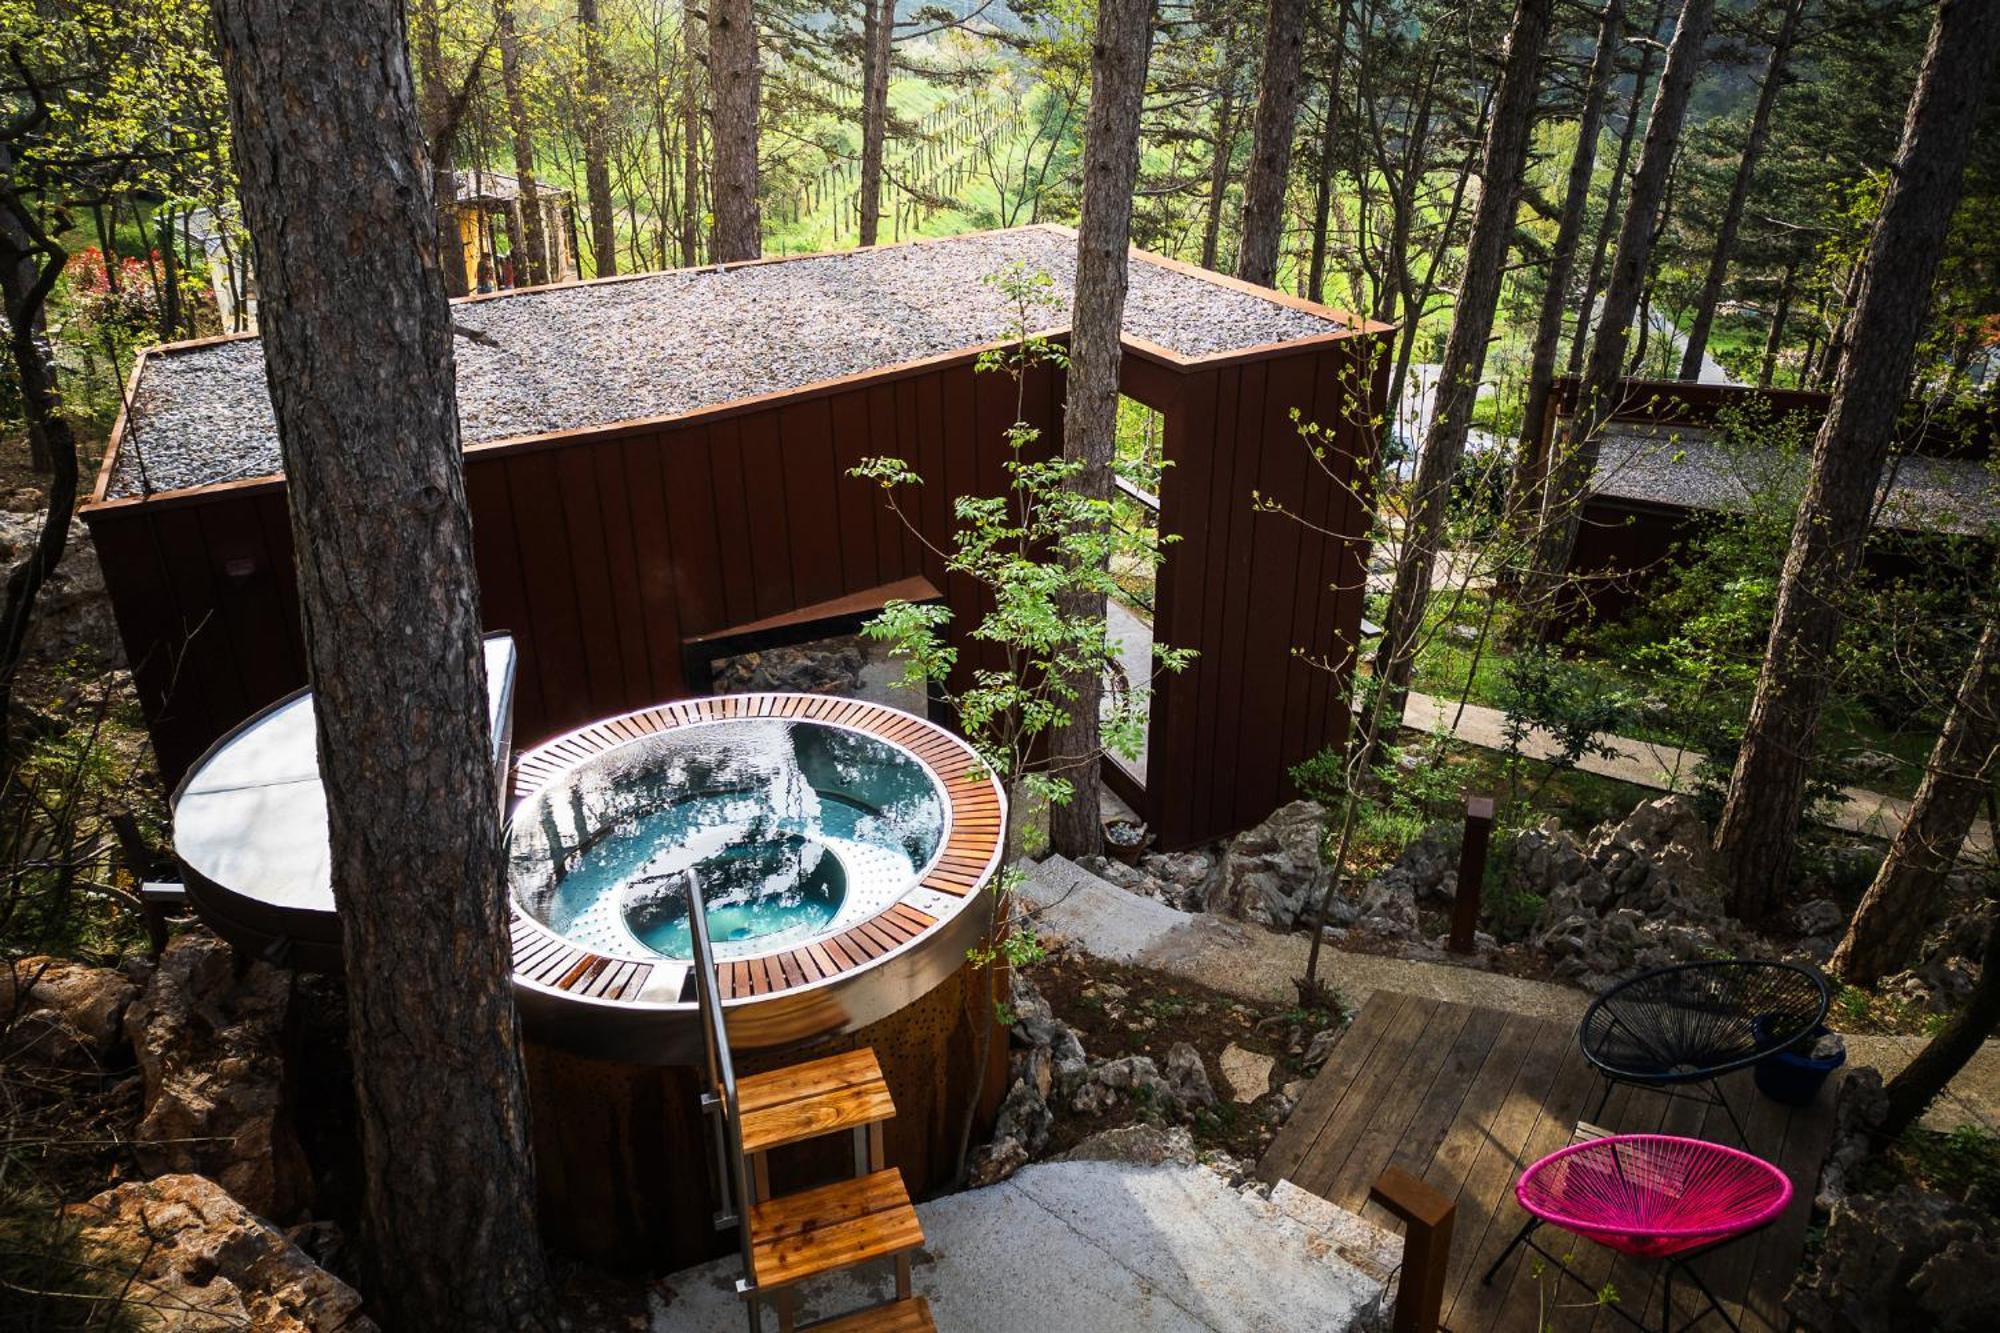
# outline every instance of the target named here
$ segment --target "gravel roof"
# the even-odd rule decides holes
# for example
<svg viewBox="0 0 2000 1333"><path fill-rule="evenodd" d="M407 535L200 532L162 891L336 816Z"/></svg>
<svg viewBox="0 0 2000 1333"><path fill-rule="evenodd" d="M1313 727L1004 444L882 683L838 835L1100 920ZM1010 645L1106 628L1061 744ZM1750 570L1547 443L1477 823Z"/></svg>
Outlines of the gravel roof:
<svg viewBox="0 0 2000 1333"><path fill-rule="evenodd" d="M1725 443L1718 432L1703 428L1620 422L1606 428L1593 489L1605 496L1699 510L1743 510L1754 492L1784 481L1783 473L1804 469L1805 459L1768 448L1748 448ZM2000 524L2000 481L1984 461L1909 454L1891 459L1893 470L1876 524L1883 527L1968 534L1991 531Z"/></svg>
<svg viewBox="0 0 2000 1333"><path fill-rule="evenodd" d="M967 348L1004 337L1010 315L1002 295L982 279L1016 259L1050 275L1064 304L1045 321L1052 327L1066 324L1076 242L1058 229L1027 228L723 270L685 270L620 281L573 285L457 304L454 321L485 338L455 340L461 427L466 444L684 413ZM282 470L259 342L250 338L149 355L131 404L124 439L107 492L111 498L273 475ZM1336 332L1347 326L1298 308L1152 262L1132 264L1124 331L1183 356L1195 357Z"/></svg>

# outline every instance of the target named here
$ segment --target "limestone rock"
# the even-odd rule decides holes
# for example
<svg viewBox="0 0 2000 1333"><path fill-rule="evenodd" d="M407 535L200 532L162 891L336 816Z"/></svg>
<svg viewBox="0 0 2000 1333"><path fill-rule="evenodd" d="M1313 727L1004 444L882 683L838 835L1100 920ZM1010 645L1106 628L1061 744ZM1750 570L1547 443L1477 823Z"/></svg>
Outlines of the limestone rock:
<svg viewBox="0 0 2000 1333"><path fill-rule="evenodd" d="M164 1330L255 1329L263 1333L375 1333L377 1326L362 1310L360 1294L316 1265L281 1233L252 1214L216 1184L200 1175L176 1174L113 1188L70 1210L81 1241L99 1264L137 1270L132 1291L155 1307Z"/></svg>
<svg viewBox="0 0 2000 1333"><path fill-rule="evenodd" d="M289 999L289 978L264 963L252 963L238 978L232 948L204 930L180 935L169 945L143 994L126 1011L125 1028L144 1078L146 1113L136 1132L135 1150L142 1166L155 1173L194 1172L211 1177L250 1210L268 1218L289 1219L308 1201L309 1172L285 1103L282 1045Z"/></svg>
<svg viewBox="0 0 2000 1333"><path fill-rule="evenodd" d="M123 643L118 634L102 572L88 528L81 520L72 519L62 559L40 591L25 647L26 657L35 661L60 662L85 649L112 667L124 665ZM36 550L46 511L31 513L0 511L0 582L4 582Z"/></svg>
<svg viewBox="0 0 2000 1333"><path fill-rule="evenodd" d="M1165 1127L1146 1123L1138 1123L1102 1131L1083 1140L1059 1159L1067 1161L1110 1161L1152 1166L1168 1164L1196 1165L1197 1150L1188 1130L1178 1126Z"/></svg>
<svg viewBox="0 0 2000 1333"><path fill-rule="evenodd" d="M1244 1103L1253 1101L1267 1091L1276 1062L1273 1057L1248 1050L1231 1042L1221 1053L1218 1061L1223 1081L1235 1102Z"/></svg>
<svg viewBox="0 0 2000 1333"><path fill-rule="evenodd" d="M100 1065L123 1044L123 1021L126 1010L140 990L122 971L47 957L30 957L0 966L0 1030L6 1033L5 1054L9 1060L82 1070Z"/></svg>
<svg viewBox="0 0 2000 1333"><path fill-rule="evenodd" d="M1227 844L1220 868L1208 884L1205 910L1280 929L1289 929L1326 884L1329 872L1320 855L1326 817L1325 808L1310 801L1295 801L1280 808L1261 824L1236 836Z"/></svg>
<svg viewBox="0 0 2000 1333"><path fill-rule="evenodd" d="M859 689L868 656L860 638L849 638L743 654L718 663L714 683L716 693L735 693L772 691L849 695Z"/></svg>
<svg viewBox="0 0 2000 1333"><path fill-rule="evenodd" d="M2000 1287L1990 1277L2000 1266L2000 1242L1976 1210L1933 1193L1899 1190L1889 1195L1851 1195L1834 1204L1817 1265L1796 1278L1785 1306L1815 1328L1865 1330L1916 1327L1954 1332L2000 1328Z"/></svg>
<svg viewBox="0 0 2000 1333"><path fill-rule="evenodd" d="M1164 1071L1165 1077L1183 1111L1188 1113L1216 1105L1217 1099L1200 1054L1190 1043L1176 1042L1169 1048Z"/></svg>
<svg viewBox="0 0 2000 1333"><path fill-rule="evenodd" d="M976 1147L968 1158L968 1185L972 1188L980 1188L999 1183L1010 1177L1029 1161L1029 1153L1020 1140L1010 1137L995 1139L992 1143Z"/></svg>
<svg viewBox="0 0 2000 1333"><path fill-rule="evenodd" d="M1517 836L1509 873L1514 888L1545 898L1529 941L1549 955L1559 977L1599 991L1638 970L1727 953L1751 952L1749 939L1724 914L1712 871L1707 831L1689 797L1671 795L1643 803L1622 823L1600 827L1586 848L1552 822Z"/></svg>
<svg viewBox="0 0 2000 1333"><path fill-rule="evenodd" d="M1337 1044L1345 1028L1328 1028L1314 1034L1301 1057L1302 1068L1309 1074L1317 1073L1323 1066Z"/></svg>

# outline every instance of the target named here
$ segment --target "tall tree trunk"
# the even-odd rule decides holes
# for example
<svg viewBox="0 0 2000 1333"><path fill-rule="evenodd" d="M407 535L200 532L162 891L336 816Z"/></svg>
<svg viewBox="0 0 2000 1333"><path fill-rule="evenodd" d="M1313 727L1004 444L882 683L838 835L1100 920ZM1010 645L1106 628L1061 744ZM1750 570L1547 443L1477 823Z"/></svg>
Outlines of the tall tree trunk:
<svg viewBox="0 0 2000 1333"><path fill-rule="evenodd" d="M616 226L609 161L609 90L598 0L577 0L577 14L582 48L585 109L583 130L586 188L592 250L596 277L614 276L618 272Z"/></svg>
<svg viewBox="0 0 2000 1333"><path fill-rule="evenodd" d="M1883 1139L1893 1141L1913 1126L2000 1024L2000 926L1989 931L1978 980L1966 1003L1949 1021L1886 1086L1887 1112L1879 1131Z"/></svg>
<svg viewBox="0 0 2000 1333"><path fill-rule="evenodd" d="M1577 144L1567 178L1557 231L1546 271L1546 283L1531 350L1529 376L1507 510L1526 531L1538 510L1544 460L1542 451L1571 279L1584 225L1605 101L1624 34L1624 0L1605 0L1579 115Z"/></svg>
<svg viewBox="0 0 2000 1333"><path fill-rule="evenodd" d="M895 0L863 0L862 98L861 103L862 150L859 187L859 244L864 247L877 245L881 213L884 156L888 116L888 97L895 14Z"/></svg>
<svg viewBox="0 0 2000 1333"><path fill-rule="evenodd" d="M1637 308L1650 271L1657 221L1667 190L1684 115L1703 57L1715 0L1683 0L1649 119L1640 164L1631 186L1603 302L1574 410L1556 441L1548 466L1547 498L1537 532L1526 605L1537 624L1548 625L1575 540L1581 503L1593 478L1602 427L1617 407L1628 347Z"/></svg>
<svg viewBox="0 0 2000 1333"><path fill-rule="evenodd" d="M534 141L522 81L521 53L512 0L495 0L496 31L501 56L502 80L513 146L514 165L521 196L521 231L526 263L524 275L517 267L516 282L524 280L531 285L545 283L551 278L541 199L536 185Z"/></svg>
<svg viewBox="0 0 2000 1333"><path fill-rule="evenodd" d="M682 173L682 211L679 236L682 266L693 267L700 262L701 220L705 211L700 188L700 154L702 111L698 80L701 67L700 29L685 4L681 13L684 69L681 93Z"/></svg>
<svg viewBox="0 0 2000 1333"><path fill-rule="evenodd" d="M1633 149L1637 140L1646 93L1659 46L1657 39L1666 14L1666 0L1656 0L1633 76L1633 86L1608 187L1604 212L1593 241L1592 258L1581 295L1566 370L1571 377L1581 376L1612 238L1616 232Z"/></svg>
<svg viewBox="0 0 2000 1333"><path fill-rule="evenodd" d="M1298 101L1306 5L1305 0L1269 0L1258 100L1253 115L1252 154L1245 186L1243 218L1236 270L1236 277L1266 287L1275 286L1283 226Z"/></svg>
<svg viewBox="0 0 2000 1333"><path fill-rule="evenodd" d="M1771 388L1778 357L1782 347L1796 280L1797 260L1787 261L1779 286L1775 308L1764 347L1758 382L1760 388Z"/></svg>
<svg viewBox="0 0 2000 1333"><path fill-rule="evenodd" d="M1935 913L1931 909L1987 794L1996 752L2000 754L2000 619L1989 619L1931 755L1913 805L1875 879L1863 897L1828 969L1852 985L1869 986L1910 959Z"/></svg>
<svg viewBox="0 0 2000 1333"><path fill-rule="evenodd" d="M490 756L481 626L456 412L451 320L442 285L428 162L415 116L399 0L352 0L336 21L303 22L291 0L215 0L246 219L255 248L267 376L285 470L345 966L348 1026L362 1154L363 1289L386 1328L553 1328L533 1208L534 1186L510 957L498 792Z"/></svg>
<svg viewBox="0 0 2000 1333"><path fill-rule="evenodd" d="M1339 109L1349 7L1343 0L1335 0L1336 22L1329 50L1323 116L1317 162L1318 178L1315 195L1314 222L1307 286L1308 300L1323 302L1329 235L1329 219L1333 206Z"/></svg>
<svg viewBox="0 0 2000 1333"><path fill-rule="evenodd" d="M1807 0L1786 0L1769 58L1765 77L1753 114L1739 163L1717 232L1714 247L1695 307L1694 316L1686 336L1679 376L1682 381L1696 381L1705 354L1715 311L1719 303L1754 174L1766 142L1776 101L1785 80L1786 66L1797 37L1798 26Z"/></svg>
<svg viewBox="0 0 2000 1333"><path fill-rule="evenodd" d="M1236 134L1235 105L1238 72L1235 57L1235 25L1230 22L1222 44L1223 60L1222 78L1216 115L1207 207L1201 254L1201 267L1213 269L1217 266L1221 225Z"/></svg>
<svg viewBox="0 0 2000 1333"><path fill-rule="evenodd" d="M761 75L753 0L712 0L709 11L710 86L712 107L712 174L715 214L712 259L721 262L755 259L761 256L761 224L758 195L758 153Z"/></svg>
<svg viewBox="0 0 2000 1333"><path fill-rule="evenodd" d="M1402 548L1374 673L1390 690L1389 717L1398 717L1419 640L1438 550L1493 327L1534 120L1541 55L1548 36L1553 0L1516 0L1501 75L1493 99L1479 174L1481 183L1429 425L1412 488Z"/></svg>
<svg viewBox="0 0 2000 1333"><path fill-rule="evenodd" d="M1740 917L1769 912L1789 884L1807 776L1841 619L1839 603L1863 549L1893 428L1914 366L1915 351L1980 110L2000 48L2000 5L1987 0L1941 0L1888 188L1868 250L1830 408L1814 446L1810 474L1780 584L1773 627L1715 842Z"/></svg>
<svg viewBox="0 0 2000 1333"><path fill-rule="evenodd" d="M1155 0L1099 0L1092 56L1092 83L1084 133L1083 183L1064 413L1064 456L1083 465L1069 485L1107 506L1112 498L1123 313L1127 292L1131 218L1139 161L1140 124L1151 45ZM1078 696L1069 706L1070 722L1054 730L1050 744L1062 775L1075 786L1071 802L1050 809L1050 841L1056 852L1072 857L1097 853L1103 845L1099 795L1101 739L1099 712L1103 681L1094 676L1072 682ZM1068 611L1103 622L1106 609L1101 598Z"/></svg>
<svg viewBox="0 0 2000 1333"><path fill-rule="evenodd" d="M32 110L0 137L0 292L4 297L9 352L21 398L21 409L37 470L46 473L45 510L34 547L8 577L0 607L0 753L12 753L11 707L16 680L41 589L57 569L64 554L77 495L79 472L77 445L68 419L62 414L56 360L46 334L44 314L47 299L67 261L65 250L40 227L40 197L24 194L15 180L15 142L40 124L40 110Z"/></svg>
<svg viewBox="0 0 2000 1333"><path fill-rule="evenodd" d="M457 117L443 67L441 0L422 0L410 15L416 29L415 49L419 67L422 101L422 131L433 176L436 246L442 262L444 287L448 296L462 296L472 290L463 260L456 203L455 156Z"/></svg>

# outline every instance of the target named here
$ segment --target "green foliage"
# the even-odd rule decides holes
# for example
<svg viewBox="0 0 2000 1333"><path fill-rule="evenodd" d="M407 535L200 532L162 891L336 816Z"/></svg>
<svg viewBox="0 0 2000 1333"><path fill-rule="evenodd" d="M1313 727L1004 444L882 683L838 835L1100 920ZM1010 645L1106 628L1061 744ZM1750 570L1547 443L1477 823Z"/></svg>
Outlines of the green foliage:
<svg viewBox="0 0 2000 1333"><path fill-rule="evenodd" d="M1619 753L1604 737L1624 731L1635 710L1631 693L1608 682L1602 673L1543 648L1530 648L1508 661L1504 669L1502 694L1503 730L1509 756L1524 757L1526 741L1538 731L1548 736L1555 752L1545 759L1546 775L1573 768L1586 754L1610 758Z"/></svg>
<svg viewBox="0 0 2000 1333"><path fill-rule="evenodd" d="M1077 682L1094 677L1111 682L1100 717L1103 748L1133 758L1144 743L1149 682L1127 682L1104 613L1078 613L1118 594L1112 563L1158 565L1159 546L1115 524L1110 503L1090 497L1071 484L1086 466L1041 448L1039 430L1020 418L1006 431L1006 495L954 497L955 526L948 547L932 547L949 573L975 582L988 609L965 633L981 657L961 663L960 649L946 638L954 617L948 607L892 603L862 629L903 663L905 684L939 694L954 709L960 729L1011 798L1026 795L1064 805L1075 792L1067 771L1089 756L1050 754L1052 735L1070 722L1079 697ZM987 278L1011 304L1008 340L979 358L978 369L1013 379L1019 412L1028 376L1040 369L1066 365L1064 348L1032 332L1059 301L1051 277L1017 262ZM904 460L875 456L850 471L880 485L890 507L920 541L924 539L898 498L923 480ZM1182 671L1193 653L1156 642L1153 649L1158 670ZM1023 940L1007 956L1025 962L1035 946Z"/></svg>

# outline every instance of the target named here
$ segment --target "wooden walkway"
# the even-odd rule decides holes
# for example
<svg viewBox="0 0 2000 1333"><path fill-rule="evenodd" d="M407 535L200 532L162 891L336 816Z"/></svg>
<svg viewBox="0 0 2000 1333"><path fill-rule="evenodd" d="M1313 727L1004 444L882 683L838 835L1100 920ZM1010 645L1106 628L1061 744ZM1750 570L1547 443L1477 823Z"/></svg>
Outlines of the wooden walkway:
<svg viewBox="0 0 2000 1333"><path fill-rule="evenodd" d="M1259 1165L1262 1178L1292 1182L1392 1230L1398 1225L1367 1199L1368 1188L1386 1166L1398 1165L1456 1200L1457 1212L1444 1303L1445 1325L1455 1333L1505 1330L1610 1333L1630 1326L1594 1304L1591 1293L1551 1271L1536 1273L1533 1253L1522 1247L1487 1287L1479 1279L1526 1219L1511 1191L1524 1166L1571 1141L1576 1123L1594 1109L1602 1085L1579 1051L1573 1025L1378 990L1371 995ZM1811 1108L1796 1112L1762 1097L1744 1072L1725 1079L1725 1092L1745 1124L1750 1150L1782 1166L1797 1191L1785 1215L1772 1226L1695 1264L1746 1331L1786 1327L1781 1301L1798 1264L1818 1171L1832 1133L1832 1088ZM1657 1132L1735 1142L1723 1110L1621 1086L1596 1121L1615 1133ZM1546 1227L1539 1236L1598 1287L1613 1286L1624 1309L1659 1327L1660 1269ZM1676 1326L1694 1315L1693 1293L1675 1283ZM1701 1327L1723 1327L1711 1313Z"/></svg>

